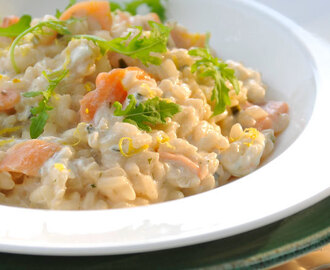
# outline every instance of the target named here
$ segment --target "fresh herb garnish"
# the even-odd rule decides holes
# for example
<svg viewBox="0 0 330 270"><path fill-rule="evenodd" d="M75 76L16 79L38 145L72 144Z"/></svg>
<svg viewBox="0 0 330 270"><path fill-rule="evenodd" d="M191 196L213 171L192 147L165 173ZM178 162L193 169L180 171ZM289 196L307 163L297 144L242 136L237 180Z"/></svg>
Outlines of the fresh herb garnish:
<svg viewBox="0 0 330 270"><path fill-rule="evenodd" d="M162 61L160 57L151 54L154 53L163 53L167 51L167 43L170 31L170 28L162 24L157 23L153 21L148 21L151 28L150 37L142 37L143 31L141 27L136 27L139 31L137 35L130 40L132 34L130 33L124 37L115 38L109 41L103 39L95 36L89 35L77 35L72 37L77 38L82 38L90 40L96 43L100 48L103 54L109 51L113 51L133 58L138 59L145 65L148 66L149 64L160 65Z"/></svg>
<svg viewBox="0 0 330 270"><path fill-rule="evenodd" d="M41 95L44 97L39 103L37 107L33 107L30 111L33 116L31 119L30 132L30 138L34 139L38 138L43 132L47 121L49 117L47 111L54 109L48 104L50 99L53 95L55 89L58 85L67 75L69 71L67 70L61 70L48 74L44 71L43 74L48 81L50 83L45 91L26 92L22 95L25 97L35 97Z"/></svg>
<svg viewBox="0 0 330 270"><path fill-rule="evenodd" d="M77 1L75 0L70 0L69 3L65 8L63 12L62 12L58 9L56 9L56 12L55 17L59 19L63 13L65 11L71 7L75 4L76 4Z"/></svg>
<svg viewBox="0 0 330 270"><path fill-rule="evenodd" d="M149 8L151 13L152 12L157 14L163 23L166 19L166 10L161 1L162 0L135 0L128 3L123 3L123 6L118 3L110 2L110 6L112 11L118 10L125 11L126 11L133 15L136 15L138 11L138 8L143 5L147 5Z"/></svg>
<svg viewBox="0 0 330 270"><path fill-rule="evenodd" d="M111 11L122 10L120 11L125 11L125 7L122 5L118 3L114 2L109 2L110 8Z"/></svg>
<svg viewBox="0 0 330 270"><path fill-rule="evenodd" d="M23 15L17 23L9 26L5 28L0 28L0 36L12 37L16 37L29 28L30 28L30 24L32 19L30 15Z"/></svg>
<svg viewBox="0 0 330 270"><path fill-rule="evenodd" d="M228 65L217 58L212 56L208 48L197 48L189 50L189 55L199 57L200 59L195 61L191 68L191 72L195 74L195 71L200 78L210 77L214 80L215 84L214 88L212 92L211 101L215 101L214 111L214 115L222 114L225 110L226 106L231 104L229 94L230 89L226 85L226 80L228 80L232 85L237 95L240 91L240 87L237 79L234 74L236 72L232 69L228 68Z"/></svg>
<svg viewBox="0 0 330 270"><path fill-rule="evenodd" d="M168 117L172 117L176 114L182 110L179 105L174 103L159 99L159 96L142 102L136 107L136 100L133 95L129 95L128 98L130 101L128 105L125 110L122 110L122 103L116 102L112 105L115 107L114 116L124 116L124 120L122 121L132 124L136 126L140 129L148 132L152 131L151 126L158 124L165 124Z"/></svg>
<svg viewBox="0 0 330 270"><path fill-rule="evenodd" d="M51 20L47 21L43 21L39 23L32 27L30 27L24 31L19 34L13 42L9 50L11 62L16 72L17 73L21 72L20 71L16 63L15 58L15 48L19 43L23 37L30 33L40 34L44 33L43 31L43 27L49 28L53 30L62 35L67 35L72 33L68 30L67 26L77 20L78 19L68 19L70 20L63 21Z"/></svg>

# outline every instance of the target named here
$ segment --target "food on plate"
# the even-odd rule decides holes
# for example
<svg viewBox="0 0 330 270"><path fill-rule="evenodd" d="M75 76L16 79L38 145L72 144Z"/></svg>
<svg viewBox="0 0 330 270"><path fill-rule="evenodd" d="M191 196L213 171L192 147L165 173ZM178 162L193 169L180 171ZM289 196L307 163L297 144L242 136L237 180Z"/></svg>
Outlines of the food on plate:
<svg viewBox="0 0 330 270"><path fill-rule="evenodd" d="M71 0L65 10L57 10L55 16L47 15L41 18L8 16L4 18L0 30L0 204L47 209L103 209L138 206L182 198L218 187L254 171L273 150L276 138L286 127L289 121L287 102L265 100L266 88L257 72L233 61L224 61L215 56L209 45L210 34L192 33L179 24L165 20L165 9L160 0L151 1L141 0L120 4L103 1L78 2ZM143 3L151 12L144 15L136 14Z"/></svg>

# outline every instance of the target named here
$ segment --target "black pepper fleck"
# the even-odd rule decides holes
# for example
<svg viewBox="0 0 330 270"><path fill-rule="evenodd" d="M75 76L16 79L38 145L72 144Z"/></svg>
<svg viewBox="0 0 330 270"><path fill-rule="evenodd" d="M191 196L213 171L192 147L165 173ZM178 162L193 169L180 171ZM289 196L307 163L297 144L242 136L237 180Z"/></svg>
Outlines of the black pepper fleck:
<svg viewBox="0 0 330 270"><path fill-rule="evenodd" d="M93 126L90 124L86 127L88 133L90 134L91 133L95 130Z"/></svg>
<svg viewBox="0 0 330 270"><path fill-rule="evenodd" d="M119 59L118 64L119 64L119 68L127 68L128 66L124 59L120 58L122 59Z"/></svg>
<svg viewBox="0 0 330 270"><path fill-rule="evenodd" d="M239 105L231 107L231 111L233 115L236 115L239 111L240 113L240 109L241 110Z"/></svg>

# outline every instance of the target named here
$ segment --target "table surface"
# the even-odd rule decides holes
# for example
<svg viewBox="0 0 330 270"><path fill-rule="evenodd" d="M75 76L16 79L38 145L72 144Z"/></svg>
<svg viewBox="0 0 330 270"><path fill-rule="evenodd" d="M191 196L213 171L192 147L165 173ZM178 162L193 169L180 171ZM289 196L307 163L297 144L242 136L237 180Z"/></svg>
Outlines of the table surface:
<svg viewBox="0 0 330 270"><path fill-rule="evenodd" d="M79 269L95 270L100 269L206 269L263 269L296 257L307 252L318 248L330 242L330 197L321 202L288 218L279 221L262 228L231 237L203 244L188 247L155 252L138 254L115 256L85 257L48 257L4 254L0 254L0 269L6 270L15 269L37 269L68 269L72 270ZM324 0L258 0L256 1L269 6L290 18L307 30L330 44L330 18L329 14L330 8L330 1Z"/></svg>
<svg viewBox="0 0 330 270"><path fill-rule="evenodd" d="M330 242L330 196L326 199L292 216L269 225L249 232L223 239L202 244L186 247L154 252L126 255L90 257L59 257L0 254L0 269L7 270L21 269L32 270L45 269L49 270L58 269L78 270L117 269L192 269L262 269L276 265L323 246Z"/></svg>

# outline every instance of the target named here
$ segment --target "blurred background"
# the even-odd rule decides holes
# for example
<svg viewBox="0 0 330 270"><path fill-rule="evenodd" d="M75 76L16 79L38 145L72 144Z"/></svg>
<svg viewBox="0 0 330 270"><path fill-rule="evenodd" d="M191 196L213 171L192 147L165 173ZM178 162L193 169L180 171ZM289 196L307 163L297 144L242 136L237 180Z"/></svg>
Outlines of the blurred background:
<svg viewBox="0 0 330 270"><path fill-rule="evenodd" d="M276 10L286 16L290 18L301 26L310 31L318 35L326 40L330 42L330 33L329 29L330 25L330 1L326 0L266 0L255 0Z"/></svg>

